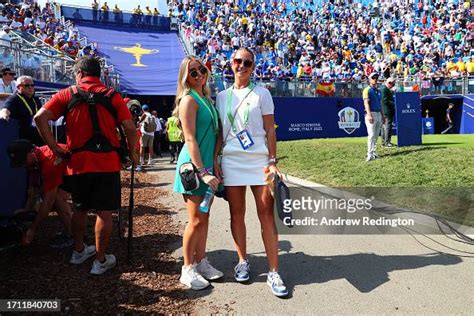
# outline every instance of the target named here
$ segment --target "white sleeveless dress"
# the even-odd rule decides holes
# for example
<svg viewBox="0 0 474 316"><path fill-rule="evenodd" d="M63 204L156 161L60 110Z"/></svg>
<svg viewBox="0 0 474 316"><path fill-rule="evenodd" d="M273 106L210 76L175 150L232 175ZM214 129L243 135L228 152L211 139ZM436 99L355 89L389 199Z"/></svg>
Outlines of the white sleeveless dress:
<svg viewBox="0 0 474 316"><path fill-rule="evenodd" d="M221 166L224 176L224 186L265 185L264 167L268 165L269 155L266 138L266 134L263 124L263 115L267 115L274 114L274 105L270 92L266 89L260 86L256 86L250 93L250 88L236 89L230 88L219 93L216 99L216 103L223 129L223 137L225 142L222 154ZM247 106L249 108L248 131L252 138L255 144L245 151L235 135L244 129L244 119ZM228 93L232 93L231 108L232 115L234 114L237 107L239 107L236 115L234 124L236 131L232 130L230 121L227 114L228 100Z"/></svg>

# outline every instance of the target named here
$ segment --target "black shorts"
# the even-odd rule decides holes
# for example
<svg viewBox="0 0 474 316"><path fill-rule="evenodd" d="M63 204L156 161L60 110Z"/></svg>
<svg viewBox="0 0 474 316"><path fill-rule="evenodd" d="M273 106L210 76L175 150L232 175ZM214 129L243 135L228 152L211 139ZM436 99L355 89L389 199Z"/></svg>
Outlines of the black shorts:
<svg viewBox="0 0 474 316"><path fill-rule="evenodd" d="M120 172L112 172L110 173L90 173L68 176L65 182L66 186L70 190L75 208L82 211L111 211L118 210L121 206L121 189Z"/></svg>

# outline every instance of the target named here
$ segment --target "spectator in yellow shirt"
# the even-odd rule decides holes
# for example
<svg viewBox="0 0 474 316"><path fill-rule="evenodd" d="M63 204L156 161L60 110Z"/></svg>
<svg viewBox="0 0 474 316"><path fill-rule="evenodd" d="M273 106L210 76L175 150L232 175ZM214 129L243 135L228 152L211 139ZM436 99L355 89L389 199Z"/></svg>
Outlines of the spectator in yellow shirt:
<svg viewBox="0 0 474 316"><path fill-rule="evenodd" d="M456 65L460 73L461 72L463 75L466 71L466 65L461 57L460 59L459 57L458 63L457 61Z"/></svg>
<svg viewBox="0 0 474 316"><path fill-rule="evenodd" d="M115 6L113 10L114 18L115 23L120 24L122 24L122 12L116 3Z"/></svg>
<svg viewBox="0 0 474 316"><path fill-rule="evenodd" d="M158 10L156 9L158 8L154 8L153 15L153 25L156 26L158 25L158 18L160 14Z"/></svg>
<svg viewBox="0 0 474 316"><path fill-rule="evenodd" d="M150 10L149 6L146 6L145 13L145 23L147 26L151 26L153 12Z"/></svg>
<svg viewBox="0 0 474 316"><path fill-rule="evenodd" d="M106 1L104 3L101 8L102 12L102 23L106 24L109 18L109 8Z"/></svg>
<svg viewBox="0 0 474 316"><path fill-rule="evenodd" d="M467 73L471 76L473 76L474 74L474 56L471 56L469 61L468 61L466 65Z"/></svg>
<svg viewBox="0 0 474 316"><path fill-rule="evenodd" d="M458 67L455 62L454 64L453 58L452 60L451 58L447 63L446 65L446 69L449 74L452 72L457 70L458 68Z"/></svg>

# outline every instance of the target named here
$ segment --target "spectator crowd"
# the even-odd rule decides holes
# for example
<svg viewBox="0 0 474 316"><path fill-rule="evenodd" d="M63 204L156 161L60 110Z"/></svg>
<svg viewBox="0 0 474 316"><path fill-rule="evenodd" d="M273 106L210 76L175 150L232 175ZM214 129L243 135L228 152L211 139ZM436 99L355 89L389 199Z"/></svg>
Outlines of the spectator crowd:
<svg viewBox="0 0 474 316"><path fill-rule="evenodd" d="M229 62L231 51L239 47L251 47L257 54L256 80L270 81L298 79L305 80L348 82L365 81L371 73L376 72L383 78L395 77L402 79L415 78L434 85L445 79L454 79L474 75L473 42L474 25L472 18L474 11L470 1L452 0L401 0L345 1L341 0L321 1L268 0L262 1L249 0L221 1L207 0L199 1L173 0L169 2L170 13L178 18L182 34L197 55L205 60L212 73L228 78L233 77Z"/></svg>
<svg viewBox="0 0 474 316"><path fill-rule="evenodd" d="M36 79L60 82L67 79L71 65L55 57L67 56L73 59L78 57L91 56L100 60L103 70L103 78L108 85L112 84L109 74L113 71L113 67L107 64L105 59L99 57L97 50L97 43L89 42L79 36L79 30L73 21L65 21L56 15L52 4L48 3L41 9L36 1L25 0L19 4L6 3L0 5L0 68L15 68L15 59L11 43L14 38L19 36L31 45L32 49L20 52L19 62L18 66L22 69L22 74L29 75ZM50 58L54 58L54 70L57 75L53 78L49 77L48 69L43 69L44 61Z"/></svg>
<svg viewBox="0 0 474 316"><path fill-rule="evenodd" d="M62 23L60 19L56 18L52 7L48 2L42 10L37 2L25 0L23 3L17 5L6 3L1 8L0 22L2 25L2 30L0 38L4 43L11 40L10 31L16 31L20 32L25 36L32 35L43 42L35 44L38 46L49 45L65 55L72 57L91 55L96 57L97 53L93 44L86 45L82 45L79 39L79 32L74 23Z"/></svg>

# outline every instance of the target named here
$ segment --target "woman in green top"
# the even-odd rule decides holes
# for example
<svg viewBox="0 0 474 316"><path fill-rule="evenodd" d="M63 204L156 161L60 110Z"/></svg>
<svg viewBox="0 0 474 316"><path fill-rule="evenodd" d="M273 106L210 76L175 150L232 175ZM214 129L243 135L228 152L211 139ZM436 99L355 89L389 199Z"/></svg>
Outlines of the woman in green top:
<svg viewBox="0 0 474 316"><path fill-rule="evenodd" d="M197 290L210 286L208 280L214 280L222 277L223 273L213 268L207 260L205 252L209 219L209 213L200 213L199 207L209 186L216 191L220 181L209 172L213 165L213 159L216 140L219 127L218 122L218 114L210 98L210 91L207 85L209 71L199 59L187 55L182 62L180 67L174 114L178 117L183 134L185 143L178 157L177 168L174 186L174 191L183 194L188 214L188 220L183 237L183 251L184 261L180 282L192 289ZM179 174L179 166L190 161L199 169L200 187L194 191L186 191L183 187Z"/></svg>

